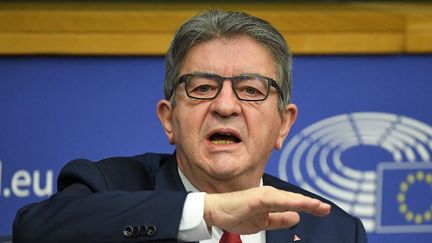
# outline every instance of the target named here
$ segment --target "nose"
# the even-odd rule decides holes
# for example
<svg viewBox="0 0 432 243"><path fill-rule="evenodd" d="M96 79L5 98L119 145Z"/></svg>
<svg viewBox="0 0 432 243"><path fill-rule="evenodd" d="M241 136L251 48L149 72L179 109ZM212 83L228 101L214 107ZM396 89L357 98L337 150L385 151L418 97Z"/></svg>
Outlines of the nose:
<svg viewBox="0 0 432 243"><path fill-rule="evenodd" d="M224 80L224 82L222 88L217 97L213 100L210 108L212 112L216 113L217 114L222 117L227 117L239 114L241 111L240 101L236 96L236 95L233 90L232 83L228 80Z"/></svg>

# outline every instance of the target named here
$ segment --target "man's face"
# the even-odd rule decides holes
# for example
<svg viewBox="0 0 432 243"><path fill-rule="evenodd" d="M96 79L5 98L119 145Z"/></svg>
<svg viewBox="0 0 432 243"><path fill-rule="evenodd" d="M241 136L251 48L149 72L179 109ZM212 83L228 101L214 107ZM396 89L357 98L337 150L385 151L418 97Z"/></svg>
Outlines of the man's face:
<svg viewBox="0 0 432 243"><path fill-rule="evenodd" d="M296 109L295 105L289 105L281 116L278 110L279 93L271 86L269 95L266 100L256 102L240 101L233 92L230 80L224 80L222 89L217 97L212 100L198 100L190 98L186 95L184 84L179 85L176 90L176 104L174 108L167 100L160 101L158 105L158 114L170 141L176 145L176 155L179 166L182 171L196 187L202 190L206 183L220 182L237 184L238 187L245 187L247 183L257 187L273 148L280 148L296 116ZM217 39L198 44L192 48L186 56L179 75L198 72L211 73L226 77L238 76L242 74L258 74L277 80L276 66L269 52L257 42L246 37L240 37L229 39Z"/></svg>

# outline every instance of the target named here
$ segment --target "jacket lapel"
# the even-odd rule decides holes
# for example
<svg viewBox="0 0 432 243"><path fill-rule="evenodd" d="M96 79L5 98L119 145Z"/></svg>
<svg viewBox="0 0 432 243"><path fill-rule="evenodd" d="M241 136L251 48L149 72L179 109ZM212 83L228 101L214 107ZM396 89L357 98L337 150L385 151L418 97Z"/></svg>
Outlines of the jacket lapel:
<svg viewBox="0 0 432 243"><path fill-rule="evenodd" d="M161 166L157 172L155 178L155 190L158 191L186 191L180 178L177 167L177 162L175 158L175 154L171 156L170 156ZM198 242L190 242L193 243L200 243ZM172 241L173 242L173 243L178 241ZM172 242L168 241L166 242Z"/></svg>
<svg viewBox="0 0 432 243"><path fill-rule="evenodd" d="M271 243L289 243L294 242L294 236L293 232L289 229L280 229L276 230L270 230L266 231L266 242ZM304 242L302 241L301 241L299 242Z"/></svg>
<svg viewBox="0 0 432 243"><path fill-rule="evenodd" d="M305 241L297 239L295 233L293 229L285 228L283 229L271 230L267 230L266 233L266 242L271 243L288 243L295 242L304 243ZM265 173L263 176L263 184L266 185L275 186ZM296 228L295 226L294 229Z"/></svg>
<svg viewBox="0 0 432 243"><path fill-rule="evenodd" d="M175 154L171 156L161 165L161 166L157 172L156 176L155 177L155 190L166 191L186 191L180 178L177 167L177 162L175 158Z"/></svg>

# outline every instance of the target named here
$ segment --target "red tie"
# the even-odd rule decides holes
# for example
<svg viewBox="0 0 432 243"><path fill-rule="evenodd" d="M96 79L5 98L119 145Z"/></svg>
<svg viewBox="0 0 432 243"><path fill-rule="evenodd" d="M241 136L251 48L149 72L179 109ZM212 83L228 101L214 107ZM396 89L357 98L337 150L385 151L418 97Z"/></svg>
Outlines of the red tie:
<svg viewBox="0 0 432 243"><path fill-rule="evenodd" d="M224 231L224 232L219 242L220 243L242 243L241 239L239 234L231 233Z"/></svg>

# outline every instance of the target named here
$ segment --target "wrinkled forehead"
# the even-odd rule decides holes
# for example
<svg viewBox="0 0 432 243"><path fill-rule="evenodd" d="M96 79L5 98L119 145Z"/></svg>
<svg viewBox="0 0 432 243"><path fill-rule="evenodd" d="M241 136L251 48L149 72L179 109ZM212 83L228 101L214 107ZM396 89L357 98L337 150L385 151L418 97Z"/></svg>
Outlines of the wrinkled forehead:
<svg viewBox="0 0 432 243"><path fill-rule="evenodd" d="M234 76L242 74L260 74L277 80L278 77L277 66L272 54L265 45L245 35L240 35L236 36L219 38L203 41L192 46L187 52L183 58L182 64L180 69L179 76L187 73L200 72L214 73L223 76Z"/></svg>

